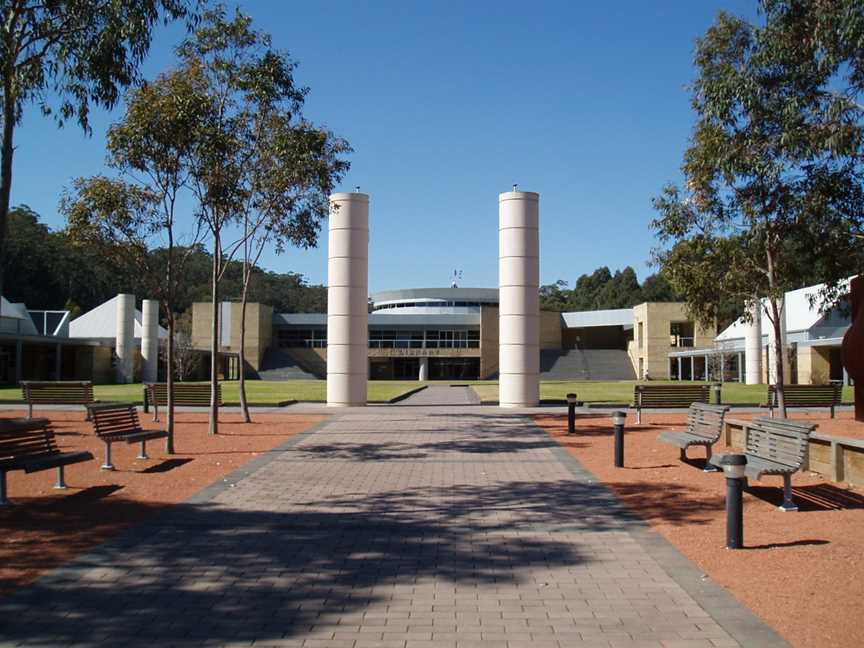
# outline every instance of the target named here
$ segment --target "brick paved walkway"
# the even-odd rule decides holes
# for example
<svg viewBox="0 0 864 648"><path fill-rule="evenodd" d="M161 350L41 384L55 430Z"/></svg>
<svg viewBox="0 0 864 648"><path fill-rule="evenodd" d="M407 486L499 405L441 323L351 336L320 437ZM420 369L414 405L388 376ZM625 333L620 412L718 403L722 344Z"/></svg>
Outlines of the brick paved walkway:
<svg viewBox="0 0 864 648"><path fill-rule="evenodd" d="M525 418L482 413L481 409L390 408L348 411L201 494L0 603L0 644L56 645L208 645L394 647L667 647L782 646L775 635L714 584L706 581L674 549L623 512L605 487L596 484L567 454Z"/></svg>
<svg viewBox="0 0 864 648"><path fill-rule="evenodd" d="M441 406L445 405L449 406L472 405L476 405L480 404L480 400L475 392L468 387L458 386L447 386L431 385L399 402L398 404L404 406L430 405Z"/></svg>

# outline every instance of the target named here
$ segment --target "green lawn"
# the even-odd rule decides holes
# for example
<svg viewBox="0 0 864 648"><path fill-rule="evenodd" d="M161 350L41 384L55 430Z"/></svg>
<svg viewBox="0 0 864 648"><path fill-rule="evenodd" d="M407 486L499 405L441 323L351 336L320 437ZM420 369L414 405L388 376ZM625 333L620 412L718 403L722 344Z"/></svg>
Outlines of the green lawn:
<svg viewBox="0 0 864 648"><path fill-rule="evenodd" d="M540 387L541 399L563 399L568 392L575 392L581 400L591 403L628 403L632 401L634 381L542 381ZM291 400L311 402L324 402L326 398L326 380L263 381L251 380L247 383L247 396L250 403L265 405ZM724 403L741 404L758 404L766 401L766 387L762 385L744 385L736 383L723 384L722 398ZM368 398L370 402L384 402L425 384L418 381L368 381ZM94 389L96 399L104 401L142 401L142 384L124 385L96 385ZM450 381L436 384L470 384L483 401L498 401L498 381ZM239 399L237 382L223 382L223 400L227 403L237 403ZM21 400L21 390L17 388L0 388L0 400ZM852 387L844 387L843 401L852 403L853 398ZM652 384L680 384L676 381L651 381Z"/></svg>
<svg viewBox="0 0 864 648"><path fill-rule="evenodd" d="M326 401L326 381L319 380L266 381L250 380L247 383L247 398L251 404L273 404L290 400L317 402ZM373 401L387 401L423 384L416 381L370 381L368 387L368 400ZM142 402L142 384L127 384L125 385L94 385L95 398L102 401L129 401ZM237 403L239 399L238 382L223 382L223 400L227 403ZM0 388L0 400L21 400L21 388Z"/></svg>
<svg viewBox="0 0 864 648"><path fill-rule="evenodd" d="M568 392L575 392L580 400L591 403L632 403L633 389L637 381L542 381L540 387L540 399L563 399ZM747 385L736 383L724 383L722 390L723 403L742 404L759 404L767 401L767 389L765 385ZM496 401L498 397L498 382L484 381L470 383L484 401ZM843 402L853 402L853 388L846 386L843 391ZM651 381L651 384L693 384L695 383L672 381Z"/></svg>

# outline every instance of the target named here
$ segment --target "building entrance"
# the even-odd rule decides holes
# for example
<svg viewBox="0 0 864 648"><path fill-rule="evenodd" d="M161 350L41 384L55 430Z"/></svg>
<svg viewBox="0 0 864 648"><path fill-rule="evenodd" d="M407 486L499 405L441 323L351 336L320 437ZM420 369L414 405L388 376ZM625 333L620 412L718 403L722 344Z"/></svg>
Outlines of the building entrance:
<svg viewBox="0 0 864 648"><path fill-rule="evenodd" d="M479 379L480 363L480 358L430 358L429 363L429 380L474 380Z"/></svg>

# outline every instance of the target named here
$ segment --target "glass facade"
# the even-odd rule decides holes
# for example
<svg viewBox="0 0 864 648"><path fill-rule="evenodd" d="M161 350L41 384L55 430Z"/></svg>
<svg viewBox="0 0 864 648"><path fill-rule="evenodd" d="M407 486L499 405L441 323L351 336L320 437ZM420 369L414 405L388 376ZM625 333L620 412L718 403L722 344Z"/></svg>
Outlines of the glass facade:
<svg viewBox="0 0 864 648"><path fill-rule="evenodd" d="M480 330L428 330L374 329L369 331L369 349L451 349L455 348L470 349L480 349ZM282 328L277 330L277 340L279 347L286 348L324 348L328 345L326 328Z"/></svg>
<svg viewBox="0 0 864 648"><path fill-rule="evenodd" d="M289 328L280 328L277 332L277 340L278 346L284 348L288 347L323 348L327 347L327 339L326 328L295 329Z"/></svg>
<svg viewBox="0 0 864 648"><path fill-rule="evenodd" d="M373 310L376 311L390 309L409 308L434 307L479 307L484 305L488 306L497 307L499 303L495 302L463 301L428 301L424 302L397 302L379 305L376 305Z"/></svg>

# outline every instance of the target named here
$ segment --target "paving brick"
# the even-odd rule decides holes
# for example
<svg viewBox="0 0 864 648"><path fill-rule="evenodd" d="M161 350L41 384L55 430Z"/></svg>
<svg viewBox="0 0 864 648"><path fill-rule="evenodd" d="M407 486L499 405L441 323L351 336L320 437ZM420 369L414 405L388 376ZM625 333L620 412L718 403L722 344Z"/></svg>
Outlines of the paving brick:
<svg viewBox="0 0 864 648"><path fill-rule="evenodd" d="M628 647L731 648L742 645L779 646L773 633L722 592L686 591L687 569L662 561L675 550L653 551L643 528L622 515L617 500L528 419L480 409L414 407L350 409L256 462L255 468L225 479L232 486L211 488L188 504L176 506L0 603L9 643L116 645L145 641L150 644L362 648L557 648ZM730 627L758 640L739 643Z"/></svg>

